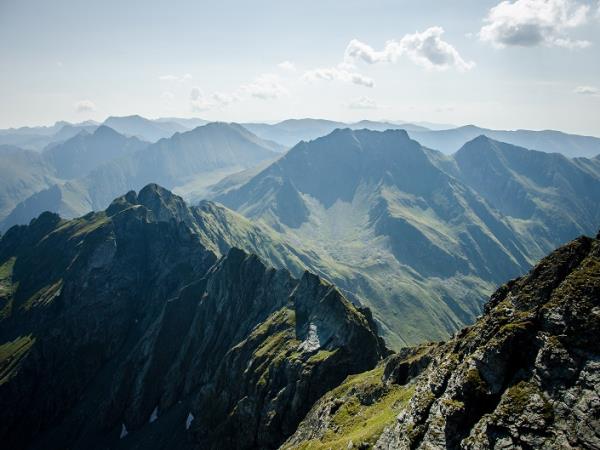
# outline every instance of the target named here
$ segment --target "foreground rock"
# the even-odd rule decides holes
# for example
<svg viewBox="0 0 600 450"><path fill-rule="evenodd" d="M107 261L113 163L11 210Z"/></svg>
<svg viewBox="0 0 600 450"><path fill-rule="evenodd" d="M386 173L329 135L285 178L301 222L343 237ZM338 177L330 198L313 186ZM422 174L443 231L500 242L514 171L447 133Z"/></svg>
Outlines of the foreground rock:
<svg viewBox="0 0 600 450"><path fill-rule="evenodd" d="M600 300L600 239L581 237L560 248L542 260L528 275L510 282L498 289L486 306L485 313L473 326L464 329L448 342L409 349L389 358L374 371L352 378L317 402L295 433L285 444L285 448L466 449L600 449Z"/></svg>

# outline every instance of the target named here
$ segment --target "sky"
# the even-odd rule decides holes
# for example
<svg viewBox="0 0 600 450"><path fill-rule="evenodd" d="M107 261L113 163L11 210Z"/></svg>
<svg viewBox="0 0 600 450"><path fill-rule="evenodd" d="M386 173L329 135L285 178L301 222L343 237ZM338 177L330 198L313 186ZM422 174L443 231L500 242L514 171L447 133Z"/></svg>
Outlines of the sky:
<svg viewBox="0 0 600 450"><path fill-rule="evenodd" d="M147 117L198 117L210 120L245 122L275 121L291 118L312 117L346 121L364 120L423 121L461 125L471 124L498 129L555 129L574 133L600 136L600 0L457 0L379 1L333 0L171 1L0 0L0 128L51 124L58 120L77 122L90 119L101 121L109 116L137 114Z"/></svg>

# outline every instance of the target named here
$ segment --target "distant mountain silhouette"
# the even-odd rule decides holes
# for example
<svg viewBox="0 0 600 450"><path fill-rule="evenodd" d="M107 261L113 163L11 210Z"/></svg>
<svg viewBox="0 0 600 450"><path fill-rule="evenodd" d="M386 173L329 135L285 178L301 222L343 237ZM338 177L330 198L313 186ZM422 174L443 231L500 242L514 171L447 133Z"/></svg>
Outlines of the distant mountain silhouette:
<svg viewBox="0 0 600 450"><path fill-rule="evenodd" d="M153 121L137 115L118 117L112 116L106 119L103 124L127 136L134 136L146 141L153 142L157 141L162 138L166 138L170 137L175 133L189 130L189 128L176 122L162 121Z"/></svg>
<svg viewBox="0 0 600 450"><path fill-rule="evenodd" d="M290 147L303 140L306 141L312 140L330 133L337 128L342 128L361 129L365 128L377 131L384 131L388 129L402 129L418 131L428 131L425 127L409 124L397 124L386 122L380 122L365 120L354 123L346 123L320 119L304 118L306 119L290 119L274 124L252 123L247 123L241 124L246 128L262 138L275 141Z"/></svg>
<svg viewBox="0 0 600 450"><path fill-rule="evenodd" d="M509 131L485 129L472 125L445 130L428 131L408 130L410 136L425 146L449 154L456 152L462 145L480 135L485 135L493 139L526 148L552 153L560 153L569 157L581 156L586 157L592 157L600 153L600 138L570 134L552 130L535 131L531 130L519 130Z"/></svg>
<svg viewBox="0 0 600 450"><path fill-rule="evenodd" d="M121 145L121 151L116 145L111 152L124 151L124 155L97 166L86 175L64 183L60 183L34 194L17 205L1 226L4 230L15 224L25 223L46 210L58 213L65 217L75 217L91 210L104 209L119 193L134 189L138 189L151 182L158 182L165 186L190 193L200 190L225 176L256 165L264 161L276 159L280 147L276 144L262 140L237 124L213 123L183 133L175 133L171 138L164 138L148 147L135 138L125 138L107 127L101 127L98 135L84 135L74 141L72 146L61 147L56 151L70 154L68 160L73 160L73 153L94 151L92 142L105 139L113 139ZM77 169L63 167L66 173L72 173ZM91 147L80 145L81 141L88 143ZM141 150L133 151L136 146L140 146Z"/></svg>
<svg viewBox="0 0 600 450"><path fill-rule="evenodd" d="M101 125L91 133L83 131L64 142L52 146L45 150L43 155L55 168L58 176L65 179L77 178L84 176L92 170L104 163L131 154L150 145L134 137L125 137L107 126Z"/></svg>

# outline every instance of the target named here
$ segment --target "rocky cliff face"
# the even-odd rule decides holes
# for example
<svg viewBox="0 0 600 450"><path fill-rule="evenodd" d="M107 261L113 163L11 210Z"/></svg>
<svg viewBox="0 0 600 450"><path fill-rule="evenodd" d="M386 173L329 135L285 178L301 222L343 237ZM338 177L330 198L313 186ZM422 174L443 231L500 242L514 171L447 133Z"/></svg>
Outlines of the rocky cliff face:
<svg viewBox="0 0 600 450"><path fill-rule="evenodd" d="M448 342L409 349L391 357L375 370L348 380L341 386L319 400L284 447L291 448L464 449L508 449L600 448L600 348L597 337L600 330L600 237L595 239L582 237L560 248L541 261L528 275L510 282L498 289L486 306L485 313L473 326L465 328Z"/></svg>
<svg viewBox="0 0 600 450"><path fill-rule="evenodd" d="M358 310L333 287L307 272L298 281L286 271L268 268L261 260L238 249L227 249L227 243L241 239L244 231L257 242L269 242L268 235L258 239L259 229L221 221L217 206L189 209L182 200L156 185L149 185L137 194L133 191L115 201L106 211L67 221L47 212L27 226L13 227L0 241L0 441L9 448L239 448L274 448L292 433L313 402L349 375L373 368L387 352L368 311ZM228 238L222 230L232 230Z"/></svg>

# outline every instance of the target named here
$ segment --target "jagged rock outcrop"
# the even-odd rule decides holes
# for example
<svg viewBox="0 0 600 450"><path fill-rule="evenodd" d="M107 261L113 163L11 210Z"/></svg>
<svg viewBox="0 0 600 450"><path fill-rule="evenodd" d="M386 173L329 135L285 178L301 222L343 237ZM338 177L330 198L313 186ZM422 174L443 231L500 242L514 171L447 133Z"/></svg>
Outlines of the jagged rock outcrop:
<svg viewBox="0 0 600 450"><path fill-rule="evenodd" d="M46 212L26 226L12 227L0 241L0 441L8 448L275 448L291 435L314 401L351 374L369 370L388 353L369 312L353 306L332 286L307 272L298 280L285 270L268 268L259 258L229 245L247 238L249 247L271 242L247 224L236 224L214 204L191 209L178 197L154 184L130 193L115 200L107 210L68 221ZM268 247L275 256L278 247Z"/></svg>
<svg viewBox="0 0 600 450"><path fill-rule="evenodd" d="M297 430L285 443L284 448L339 449L345 448L416 449L600 449L600 346L598 339L600 328L600 235L595 238L581 237L555 251L545 258L526 276L509 282L497 290L486 305L484 314L473 326L465 328L447 342L410 348L389 357L374 370L348 379L340 386L317 401Z"/></svg>
<svg viewBox="0 0 600 450"><path fill-rule="evenodd" d="M397 424L386 431L378 441L377 448L384 449L444 448L481 449L522 448L600 448L600 346L597 338L600 331L600 240L582 237L560 248L545 258L527 275L504 285L490 298L485 314L474 326L466 328L454 338L433 352L430 369L415 382L415 393L408 406L398 417Z"/></svg>

